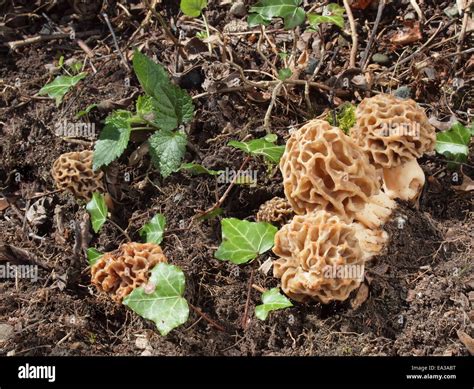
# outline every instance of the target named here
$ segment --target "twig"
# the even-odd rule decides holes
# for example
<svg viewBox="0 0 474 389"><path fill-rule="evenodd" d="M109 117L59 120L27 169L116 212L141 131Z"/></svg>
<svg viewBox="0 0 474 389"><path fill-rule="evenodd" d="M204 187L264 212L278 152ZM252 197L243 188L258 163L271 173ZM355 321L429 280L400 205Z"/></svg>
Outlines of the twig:
<svg viewBox="0 0 474 389"><path fill-rule="evenodd" d="M349 4L348 0L343 0L344 5L348 17L351 30L352 45L351 50L349 66L353 69L355 67L357 51L358 47L358 40L355 22L354 19L351 8Z"/></svg>
<svg viewBox="0 0 474 389"><path fill-rule="evenodd" d="M271 114L279 92L281 89L283 85L283 81L280 81L274 88L272 92L272 97L269 105L264 118L264 127L268 134L269 131L270 133L270 128Z"/></svg>
<svg viewBox="0 0 474 389"><path fill-rule="evenodd" d="M220 198L212 207L205 211L194 216L193 219L202 217L210 213L221 206L234 186L238 179L241 171L243 171L246 166L250 160L251 156L249 155L248 155L243 162L238 171L235 175L232 181L224 193Z"/></svg>
<svg viewBox="0 0 474 389"><path fill-rule="evenodd" d="M252 288L253 288L261 293L264 293L268 291L267 289L255 284L252 284Z"/></svg>
<svg viewBox="0 0 474 389"><path fill-rule="evenodd" d="M210 36L210 32L209 25L207 17L206 17L204 12L202 12L203 21L205 26L207 37L208 39ZM212 47L211 42L208 41L208 50L210 55L212 55Z"/></svg>
<svg viewBox="0 0 474 389"><path fill-rule="evenodd" d="M242 326L244 330L246 330L248 325L248 312L250 300L251 293L251 289L253 282L253 276L254 272L253 269L252 269L248 286L248 290L246 302L242 319Z"/></svg>
<svg viewBox="0 0 474 389"><path fill-rule="evenodd" d="M457 56L455 61L455 65L457 66L461 58L461 52L467 28L468 21L470 14L467 10L464 13L461 30L459 36L459 38L456 52Z"/></svg>
<svg viewBox="0 0 474 389"><path fill-rule="evenodd" d="M5 43L11 50L15 50L22 47L35 43L48 41L58 39L65 39L70 37L70 33L55 33L48 35L37 35L37 36L21 40L13 41ZM102 33L98 30L91 30L93 31L81 32L77 32L75 37L87 37L95 35L99 35Z"/></svg>
<svg viewBox="0 0 474 389"><path fill-rule="evenodd" d="M362 71L366 68L367 64L367 60L370 52L371 47L375 38L376 34L382 15L385 5L385 1L387 0L379 0L379 2L376 19L367 45L363 53L360 61L359 66L362 70Z"/></svg>
<svg viewBox="0 0 474 389"><path fill-rule="evenodd" d="M123 63L127 70L128 71L130 71L130 68L118 44L118 42L116 36L109 19L107 14L103 11L102 15L112 36L116 49Z"/></svg>
<svg viewBox="0 0 474 389"><path fill-rule="evenodd" d="M217 323L206 315L198 308L194 306L188 302L188 305L201 317L217 329L223 332L227 332L226 331L224 327Z"/></svg>
<svg viewBox="0 0 474 389"><path fill-rule="evenodd" d="M132 241L130 237L126 231L122 229L119 225L112 220L111 219L107 219L107 221L108 221L120 231L126 238L130 243Z"/></svg>
<svg viewBox="0 0 474 389"><path fill-rule="evenodd" d="M418 16L420 22L422 22L424 21L424 17L423 13L420 8L416 0L410 0L410 3L414 9Z"/></svg>

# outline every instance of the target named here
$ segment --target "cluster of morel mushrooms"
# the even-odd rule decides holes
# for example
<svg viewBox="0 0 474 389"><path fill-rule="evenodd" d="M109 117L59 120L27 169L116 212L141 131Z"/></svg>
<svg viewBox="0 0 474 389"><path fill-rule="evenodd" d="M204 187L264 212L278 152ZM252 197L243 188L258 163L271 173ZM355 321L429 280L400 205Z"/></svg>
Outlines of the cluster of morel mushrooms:
<svg viewBox="0 0 474 389"><path fill-rule="evenodd" d="M297 301L317 300L323 303L346 300L351 292L360 286L364 277L355 277L356 272L341 272L351 277L328 277L326 270L330 268L357 266L363 270L364 264L380 252L387 243L389 235L381 228L389 219L397 204L394 200L416 201L425 182L424 174L417 161L424 153L435 149L435 129L429 123L425 112L412 100L402 100L388 94L380 94L363 100L356 110L356 122L349 135L322 120L313 120L291 134L280 163L286 199L276 198L262 205L257 215L257 221L285 222L294 217L277 232L273 251L279 258L273 262L274 276L281 279L281 285L285 294Z"/></svg>
<svg viewBox="0 0 474 389"><path fill-rule="evenodd" d="M286 224L276 233L274 251L279 258L274 263L274 275L281 279L282 289L288 296L297 301L317 300L323 303L345 300L362 282L361 277L327 277L324 270L328 267L354 265L364 269L364 264L383 249L389 237L382 229L396 206L394 198L415 202L424 184L424 174L416 160L426 152L433 150L435 142L435 130L429 123L425 113L413 100L401 100L389 95L382 94L362 100L356 111L356 123L348 136L340 129L322 120L312 120L291 135L280 163L286 199L276 198L262 205L256 220ZM157 244L131 242L123 244L115 251L104 254L92 267L92 283L120 303L133 289L147 283L151 269L157 264L168 261ZM93 151L86 151L62 154L53 165L52 174L58 188L66 190L83 200L90 201L94 192L103 192L110 209L113 205L103 182L104 172L92 170Z"/></svg>

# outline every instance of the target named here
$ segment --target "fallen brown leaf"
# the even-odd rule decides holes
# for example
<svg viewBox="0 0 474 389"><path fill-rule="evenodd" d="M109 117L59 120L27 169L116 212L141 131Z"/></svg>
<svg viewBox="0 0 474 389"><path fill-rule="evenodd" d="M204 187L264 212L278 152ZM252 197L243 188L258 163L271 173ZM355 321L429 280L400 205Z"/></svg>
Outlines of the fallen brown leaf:
<svg viewBox="0 0 474 389"><path fill-rule="evenodd" d="M359 308L367 299L369 294L369 289L367 285L368 284L362 283L356 294L355 298L351 301L351 307L355 310Z"/></svg>
<svg viewBox="0 0 474 389"><path fill-rule="evenodd" d="M402 46L412 43L416 42L422 39L422 35L420 29L420 23L417 21L413 22L405 22L405 27L400 30L394 33L390 38L390 42L395 45Z"/></svg>
<svg viewBox="0 0 474 389"><path fill-rule="evenodd" d="M358 9L363 10L365 9L372 4L374 0L352 0L350 3L350 7L354 9Z"/></svg>
<svg viewBox="0 0 474 389"><path fill-rule="evenodd" d="M463 174L463 182L461 185L457 186L453 186L454 189L462 191L470 191L474 190L474 180L473 180L469 177Z"/></svg>
<svg viewBox="0 0 474 389"><path fill-rule="evenodd" d="M457 334L459 339L467 349L470 354L473 355L474 355L474 339L472 338L467 334L463 331L459 330L457 330Z"/></svg>
<svg viewBox="0 0 474 389"><path fill-rule="evenodd" d="M8 208L10 205L7 199L5 198L0 198L0 211L2 211Z"/></svg>

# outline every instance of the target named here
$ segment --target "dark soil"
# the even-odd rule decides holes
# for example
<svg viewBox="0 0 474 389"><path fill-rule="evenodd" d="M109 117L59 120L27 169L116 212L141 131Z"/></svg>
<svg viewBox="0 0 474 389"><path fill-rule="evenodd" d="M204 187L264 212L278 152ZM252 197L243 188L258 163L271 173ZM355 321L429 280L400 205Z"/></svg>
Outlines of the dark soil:
<svg viewBox="0 0 474 389"><path fill-rule="evenodd" d="M473 336L474 284L473 260L474 216L472 192L456 189L463 179L474 178L474 159L472 154L461 170L448 170L445 158L433 153L420 160L428 181L417 205L400 203L395 215L385 227L391 239L384 253L373 260L366 273L367 299L355 305L357 291L347 303L299 305L272 313L264 323L254 317L254 307L260 303L260 293L250 287L250 282L265 288L277 286L279 281L257 269L273 254L266 253L248 265L239 267L213 258L220 241L220 218L231 217L252 220L261 203L283 193L279 169L270 169L260 160L252 158L249 168L258 172L257 186L236 185L222 206L223 214L213 219L191 223L193 216L212 206L228 187L211 176L176 173L163 180L145 155L135 166L128 161L131 154L145 139L133 138L125 154L107 168L107 184L117 203L112 219L136 241L142 241L137 230L158 211L166 216L167 232L162 246L167 257L184 271L187 282L185 298L226 331L221 331L192 310L189 321L162 338L152 324L106 298L91 287L86 258L74 252L76 236L72 222L82 222L87 212L70 194L56 192L50 170L55 159L64 152L94 148L89 140L67 140L55 135L54 125L63 119L76 123L75 114L93 103L108 102L80 120L94 122L98 132L111 109L132 107L140 89L134 74L123 67L102 17L71 17L73 11L66 1L37 10L41 2L12 1L0 15L10 30L0 33L0 40L11 41L38 34L46 23L42 11L60 28L74 27L77 33L98 28L100 34L83 39L95 53L85 67L88 77L69 92L58 108L52 100L36 95L40 88L53 79L44 65L57 63L60 56L84 61L86 55L73 40L66 39L30 44L15 51L0 47L0 189L10 206L0 211L0 246L10 245L31 254L30 259L20 256L9 260L41 262L38 281L0 279L0 322L14 327L14 335L0 346L1 355L285 355L469 355L456 333L459 329ZM457 38L463 18L449 19L442 10L456 2L444 1L424 1L423 39L408 47L411 54L432 36L441 21L447 25L432 42L430 48L396 69L387 71L407 47L392 47L384 32L375 49L389 56L389 65L372 67L371 73L381 77L370 88L375 91L388 91L409 85L412 96L434 117L445 121L453 113L464 123L469 121L470 98L457 98L462 91L452 89L453 78L472 83L472 57L461 55L461 63L447 67L445 57L457 51ZM196 161L211 169L238 169L246 155L225 145L231 140L265 136L262 126L271 91L241 91L212 94L195 99L195 117L188 131L194 150L188 149L186 161ZM203 54L194 59L176 61L176 47L165 38L153 16L146 30L133 35L146 14L138 1L122 2L130 16L110 1L105 5L122 51L129 59L135 46L169 68L174 78L194 96L205 92L201 85L209 75L207 68L223 59L217 48L212 58ZM288 87L288 96L280 95L272 115L272 130L285 140L289 129L330 109L332 102L327 91L311 91L312 113L305 104L303 87ZM348 66L350 35L339 35L335 27L325 27L323 42L326 47L325 62L316 80L329 85ZM242 68L272 72L256 50L258 35L228 35L228 50ZM174 1L163 1L162 13L171 26L190 38L203 28L199 23L180 17ZM112 224L106 224L99 234L93 234L89 245L103 252L116 249L126 238ZM384 11L379 31L400 27L409 10L405 2L392 2ZM229 13L229 6L209 1L208 23L220 30L237 18ZM362 51L370 34L377 7L355 12ZM26 220L25 213L36 201L43 201L48 217L36 226ZM278 24L268 28L277 29L276 44L291 51L293 37ZM371 92L351 89L349 95L333 98L335 106L347 100L356 103ZM434 70L433 78L418 73L414 64L427 59ZM264 74L246 73L253 81L267 79ZM218 89L227 88L221 80L214 86ZM266 54L275 57L265 44Z"/></svg>

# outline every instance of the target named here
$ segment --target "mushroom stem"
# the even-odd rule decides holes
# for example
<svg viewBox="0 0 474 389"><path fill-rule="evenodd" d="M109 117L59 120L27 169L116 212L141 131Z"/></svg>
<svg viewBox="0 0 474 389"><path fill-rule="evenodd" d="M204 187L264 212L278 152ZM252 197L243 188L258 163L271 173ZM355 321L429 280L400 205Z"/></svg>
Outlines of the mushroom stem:
<svg viewBox="0 0 474 389"><path fill-rule="evenodd" d="M382 226L389 218L392 212L396 207L396 202L389 198L384 192L380 191L379 193L370 197L369 198L367 203L363 209L355 215L355 220L361 223L365 226L371 229L376 229Z"/></svg>
<svg viewBox="0 0 474 389"><path fill-rule="evenodd" d="M359 244L363 253L363 257L365 262L370 260L381 252L388 240L388 236L387 232L381 229L371 229L364 226L363 224L355 222L352 226L355 232L355 236L359 242Z"/></svg>
<svg viewBox="0 0 474 389"><path fill-rule="evenodd" d="M425 182L425 176L423 171L419 165L416 159L412 159L403 164L393 168L383 168L383 189L389 198L394 199L399 199L409 201L416 201L420 194Z"/></svg>

